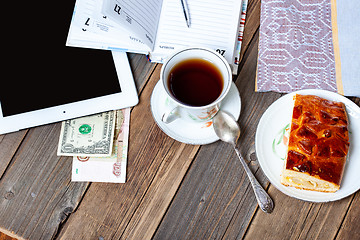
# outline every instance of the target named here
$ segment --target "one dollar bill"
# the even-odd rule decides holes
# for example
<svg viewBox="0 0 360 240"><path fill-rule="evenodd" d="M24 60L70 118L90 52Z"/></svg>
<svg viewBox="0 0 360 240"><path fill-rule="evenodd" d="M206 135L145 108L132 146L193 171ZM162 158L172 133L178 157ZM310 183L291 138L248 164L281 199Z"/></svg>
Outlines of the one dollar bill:
<svg viewBox="0 0 360 240"><path fill-rule="evenodd" d="M110 156L112 152L115 122L115 110L80 118L63 121L61 129L57 154L65 156L93 156L99 157Z"/></svg>

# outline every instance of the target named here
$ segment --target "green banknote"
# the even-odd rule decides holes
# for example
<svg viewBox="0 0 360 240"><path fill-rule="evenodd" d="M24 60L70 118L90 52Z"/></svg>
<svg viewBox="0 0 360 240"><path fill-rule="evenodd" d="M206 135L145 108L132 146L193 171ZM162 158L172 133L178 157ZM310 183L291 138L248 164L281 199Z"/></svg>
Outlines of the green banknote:
<svg viewBox="0 0 360 240"><path fill-rule="evenodd" d="M116 111L109 111L102 113L84 117L63 121L61 129L57 154L65 156L95 156L99 157L110 156L112 152L116 116L115 115Z"/></svg>

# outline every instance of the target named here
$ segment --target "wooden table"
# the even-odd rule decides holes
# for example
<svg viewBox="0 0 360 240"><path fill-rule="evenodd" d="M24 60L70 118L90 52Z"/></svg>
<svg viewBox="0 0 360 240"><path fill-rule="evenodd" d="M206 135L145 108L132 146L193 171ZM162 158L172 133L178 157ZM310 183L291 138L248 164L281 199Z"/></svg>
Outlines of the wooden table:
<svg viewBox="0 0 360 240"><path fill-rule="evenodd" d="M186 239L264 239L360 239L360 192L339 201L327 203L314 203L302 201L286 196L270 184L260 168L255 154L254 141L258 121L264 112L282 94L274 93L254 93L254 84L258 50L260 1L254 0L249 2L239 73L234 78L242 99L242 107L239 122L242 127L242 134L238 145L257 178L268 191L276 204L273 214L265 214L259 209L247 177L230 145L220 142L202 146L188 145L175 141L162 132L153 120L150 109L150 96L159 76L161 65L147 62L144 56L134 54L129 56L140 99L139 104L132 108L131 114L127 177L125 184L71 182L72 157L59 157L56 153L61 123L47 125L0 136L0 231L10 236L28 239ZM0 234L0 238L11 239L3 234ZM359 98L351 98L359 105Z"/></svg>

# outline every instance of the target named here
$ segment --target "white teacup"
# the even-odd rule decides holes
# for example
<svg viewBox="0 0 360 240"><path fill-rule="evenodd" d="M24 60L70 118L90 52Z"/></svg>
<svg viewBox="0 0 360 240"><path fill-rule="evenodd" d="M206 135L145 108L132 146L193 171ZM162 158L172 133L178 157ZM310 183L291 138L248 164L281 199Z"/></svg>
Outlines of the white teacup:
<svg viewBox="0 0 360 240"><path fill-rule="evenodd" d="M160 74L160 78L167 95L166 105L166 109L162 116L162 121L165 123L169 123L179 118L194 122L205 122L211 120L219 110L222 101L228 93L231 87L232 75L230 67L226 60L218 53L212 50L204 48L186 48L175 53L169 57L163 65ZM194 105L184 102L184 100L179 98L174 92L174 87L171 82L174 75L174 69L185 62L189 62L193 59L200 59L209 63L216 69L216 73L220 75L222 79L222 88L219 88L219 93L217 98L210 102L203 105ZM195 89L201 94L208 94L205 85L208 83L204 82L204 88L200 87ZM196 96L197 92L190 94L191 90L195 90L188 86L185 91L185 96L189 90L189 96Z"/></svg>

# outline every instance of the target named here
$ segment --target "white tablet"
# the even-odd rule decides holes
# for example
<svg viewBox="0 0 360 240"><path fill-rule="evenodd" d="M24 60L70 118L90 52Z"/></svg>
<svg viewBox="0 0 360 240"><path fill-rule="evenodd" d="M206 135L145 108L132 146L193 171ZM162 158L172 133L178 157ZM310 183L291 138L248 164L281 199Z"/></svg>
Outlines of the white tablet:
<svg viewBox="0 0 360 240"><path fill-rule="evenodd" d="M138 98L136 89L126 53L101 50L78 48L65 46L74 7L74 1L66 1L56 4L56 9L42 2L24 2L17 15L19 22L4 26L6 34L4 38L3 47L8 47L7 51L3 51L2 58L2 66L0 86L0 134L40 125L116 109L128 107L137 104ZM12 3L16 9L16 3Z"/></svg>
<svg viewBox="0 0 360 240"><path fill-rule="evenodd" d="M111 52L98 50L94 50L105 54L102 58L97 57L103 61L107 58L111 73L97 76L96 71L97 66L92 66L92 71L85 73L68 72L64 70L63 74L54 74L50 77L45 79L28 78L20 81L16 80L14 84L6 84L2 81L0 100L0 134L16 131L22 129L45 124L97 113L136 105L138 102L138 98L136 89L126 54L121 52L112 52L114 63L111 67ZM81 74L85 77L79 79ZM108 53L109 56L104 56Z"/></svg>

